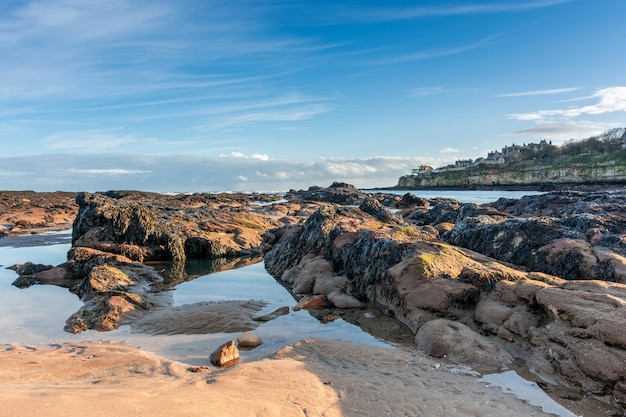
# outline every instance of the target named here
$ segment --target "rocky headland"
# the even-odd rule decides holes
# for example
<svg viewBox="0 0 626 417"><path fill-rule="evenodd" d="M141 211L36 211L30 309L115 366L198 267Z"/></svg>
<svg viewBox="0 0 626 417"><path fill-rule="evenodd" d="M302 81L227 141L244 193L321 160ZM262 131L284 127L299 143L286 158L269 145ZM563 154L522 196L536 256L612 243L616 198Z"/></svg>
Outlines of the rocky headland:
<svg viewBox="0 0 626 417"><path fill-rule="evenodd" d="M626 182L626 128L615 128L597 136L578 141L569 141L559 146L553 145L544 140L539 143L506 146L500 151L489 152L486 158L458 160L452 165L436 168L425 166L415 169L411 175L402 176L398 181L397 187L406 189L471 187L478 188L522 188L531 187L549 190L577 187L612 186L623 186Z"/></svg>
<svg viewBox="0 0 626 417"><path fill-rule="evenodd" d="M190 278L181 265L193 258L212 258L217 268L264 258L267 271L290 289L299 304L321 320L373 303L406 325L415 335L415 349L447 361L468 365L483 373L524 365L547 390L562 391L570 398L595 397L621 410L626 404L626 189L591 192L557 191L515 200L502 199L489 205L463 204L451 199L422 199L410 194L365 193L348 184L336 183L328 187L314 187L277 196L222 194L164 195L134 192L80 193L76 196L77 209L68 261L56 267L21 265L16 286L49 283L68 287L84 300L84 307L68 320L67 330L74 332L90 328L106 330L141 318L143 311L168 304L167 289ZM172 261L168 274L158 273L153 262ZM242 305L243 316L259 311L256 305Z"/></svg>

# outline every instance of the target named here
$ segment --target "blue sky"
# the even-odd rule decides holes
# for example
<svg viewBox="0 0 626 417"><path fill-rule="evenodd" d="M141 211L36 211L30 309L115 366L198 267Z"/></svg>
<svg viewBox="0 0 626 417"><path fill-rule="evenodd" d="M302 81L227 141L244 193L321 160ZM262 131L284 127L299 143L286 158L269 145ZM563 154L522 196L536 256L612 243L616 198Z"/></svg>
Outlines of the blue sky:
<svg viewBox="0 0 626 417"><path fill-rule="evenodd" d="M440 166L462 158L476 158L506 145L548 139L557 144L572 138L583 138L626 125L626 0L335 1L331 2L263 1L6 0L0 8L0 189L69 190L137 189L155 191L283 190L347 181L361 187L388 186L420 164Z"/></svg>

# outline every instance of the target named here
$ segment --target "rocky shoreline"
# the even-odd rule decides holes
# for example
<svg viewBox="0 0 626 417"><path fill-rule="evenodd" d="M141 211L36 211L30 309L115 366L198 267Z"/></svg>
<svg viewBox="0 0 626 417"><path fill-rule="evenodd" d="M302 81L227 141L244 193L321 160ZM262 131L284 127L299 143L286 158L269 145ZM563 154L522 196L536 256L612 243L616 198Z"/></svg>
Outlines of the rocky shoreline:
<svg viewBox="0 0 626 417"><path fill-rule="evenodd" d="M67 192L60 192L42 193L31 191L0 191L0 239L9 236L17 236L27 234L37 234L49 231L64 230L70 228L78 210L75 200L75 193Z"/></svg>
<svg viewBox="0 0 626 417"><path fill-rule="evenodd" d="M195 257L231 260L263 256L267 271L293 291L294 297L313 296L320 307L310 312L355 309L373 301L414 331L417 350L487 372L509 368L514 363L523 363L544 387L566 387L579 396L593 396L621 411L626 405L626 190L622 188L598 191L556 191L515 200L502 199L489 205L463 204L451 199L423 199L407 193L403 196L363 192L348 184L336 183L330 186L291 191L284 196L231 194L201 194L170 196L136 192L78 193L69 261L56 267L19 265L17 285L51 283L72 289L86 304L68 320L67 331L112 329L163 303L160 293L181 280L192 279L178 266ZM174 266L168 278L158 274L150 261L171 260Z"/></svg>

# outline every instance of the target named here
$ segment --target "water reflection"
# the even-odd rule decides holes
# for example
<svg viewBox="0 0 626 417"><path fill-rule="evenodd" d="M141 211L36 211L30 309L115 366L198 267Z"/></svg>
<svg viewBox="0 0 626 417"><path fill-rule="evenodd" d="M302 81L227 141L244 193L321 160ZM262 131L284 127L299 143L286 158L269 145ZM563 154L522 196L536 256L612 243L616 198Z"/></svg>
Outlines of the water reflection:
<svg viewBox="0 0 626 417"><path fill-rule="evenodd" d="M7 247L11 247L15 248L20 247L27 247L48 246L66 244L71 243L71 230L66 230L64 231L50 232L20 236L0 238L0 248Z"/></svg>
<svg viewBox="0 0 626 417"><path fill-rule="evenodd" d="M203 275L207 275L226 270L238 269L264 261L262 257L239 257L241 258L189 259L184 262L163 261L147 262L146 265L152 266L164 279L162 283L155 285L154 289L168 290L182 283L191 281Z"/></svg>
<svg viewBox="0 0 626 417"><path fill-rule="evenodd" d="M192 310L209 303L257 300L261 303L246 319L264 316L280 308L288 314L278 315L267 321L255 321L256 333L266 342L261 347L241 354L245 358L261 358L285 345L309 337L321 337L347 340L371 345L386 346L401 343L412 343L412 333L394 319L385 316L374 306L360 310L320 310L295 312L290 309L296 302L291 293L266 272L260 257L217 260L193 260L183 263L164 262L152 264L166 279L156 290L163 302L158 304L172 311L181 307ZM203 334L176 334L171 329L161 334L152 330L144 331L128 322L116 330L104 333L91 330L75 335L63 331L66 319L82 307L82 301L67 289L50 285L36 285L21 290L10 284L18 277L14 271L2 268L0 272L0 341L7 343L34 343L43 344L67 341L112 339L140 343L142 347L179 360L190 359L201 346L219 344L232 338L239 326L233 325L231 329L222 328ZM0 247L0 264L7 266L29 262L56 265L65 262L69 244L58 244L39 246L29 246L19 242L11 247ZM169 323L175 326L180 317L174 317Z"/></svg>

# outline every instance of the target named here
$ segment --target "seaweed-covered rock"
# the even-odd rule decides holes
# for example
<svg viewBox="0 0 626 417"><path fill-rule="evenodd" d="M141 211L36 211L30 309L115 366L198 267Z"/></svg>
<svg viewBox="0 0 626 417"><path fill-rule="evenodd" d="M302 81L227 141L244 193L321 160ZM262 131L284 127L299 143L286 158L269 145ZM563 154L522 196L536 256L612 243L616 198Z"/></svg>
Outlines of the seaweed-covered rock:
<svg viewBox="0 0 626 417"><path fill-rule="evenodd" d="M341 205L359 205L369 196L350 184L339 182L335 182L328 187L313 186L306 190L291 190L284 196L288 200L305 200L321 202L333 203Z"/></svg>
<svg viewBox="0 0 626 417"><path fill-rule="evenodd" d="M369 214L379 221L387 223L394 223L402 225L406 224L401 217L396 215L386 208L377 200L372 198L367 198L359 207L359 209Z"/></svg>
<svg viewBox="0 0 626 417"><path fill-rule="evenodd" d="M625 353L623 335L626 331L621 311L626 303L621 284L593 281L568 281L554 275L518 267L513 262L532 264L534 257L548 250L558 254L565 254L557 245L568 244L574 248L580 233L568 226L570 240L562 239L559 219L516 218L467 205L464 218L456 213L454 220L462 218L447 235L466 230L468 240L472 233L484 226L489 234L474 236L477 242L509 262L503 262L472 250L446 243L433 234L423 232L432 226L417 226L382 221L360 209L328 205L318 210L304 224L272 232L264 257L267 270L274 276L302 292L316 293L319 283L328 283L344 295L380 304L417 334L416 345L429 353L487 370L496 370L507 366L513 358L528 361L529 368L546 382L578 387L585 393L623 398ZM553 266L561 270L575 258L560 259L552 254ZM612 258L605 253L605 259L609 260L620 256L614 252ZM518 225L511 231L506 231L510 225ZM613 366L604 366L611 361L617 361Z"/></svg>
<svg viewBox="0 0 626 417"><path fill-rule="evenodd" d="M442 234L443 238L455 245L465 247L497 259L573 280L595 279L619 282L626 282L626 240L623 235L626 228L626 191L620 189L596 192L562 191L524 197L518 200L501 199L490 205L482 206L478 211L466 205L460 207L455 218L455 227Z"/></svg>
<svg viewBox="0 0 626 417"><path fill-rule="evenodd" d="M269 217L255 214L252 209L243 211L241 207L249 207L249 201L238 195L229 200L222 196L204 194L185 196L172 196L141 192L109 193L79 193L76 198L79 209L73 228L73 245L90 247L126 256L138 261L166 259L182 261L188 258L213 258L259 254L263 233L279 224Z"/></svg>

